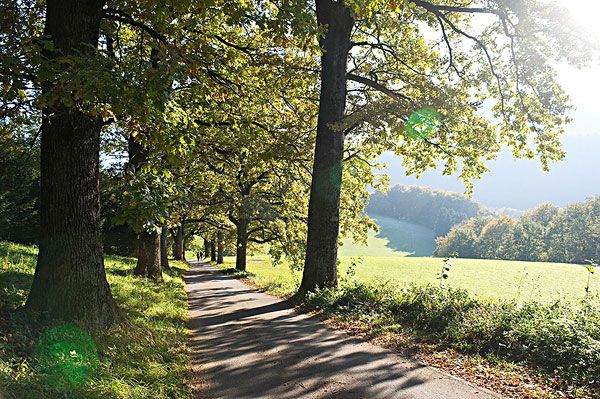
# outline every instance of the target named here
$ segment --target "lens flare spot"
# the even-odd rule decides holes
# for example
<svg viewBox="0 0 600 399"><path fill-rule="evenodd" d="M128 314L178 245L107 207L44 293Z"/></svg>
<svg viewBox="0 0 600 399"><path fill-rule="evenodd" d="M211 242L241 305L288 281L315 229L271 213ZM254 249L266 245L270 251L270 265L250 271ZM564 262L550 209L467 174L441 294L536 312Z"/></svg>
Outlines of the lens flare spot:
<svg viewBox="0 0 600 399"><path fill-rule="evenodd" d="M97 367L98 361L96 346L91 336L85 331L73 324L48 329L40 338L36 347L34 356L38 369L43 376L46 383L57 388L69 388L81 385L93 374Z"/></svg>
<svg viewBox="0 0 600 399"><path fill-rule="evenodd" d="M341 165L333 165L318 173L316 181L315 190L315 194L322 198L331 198L335 197L336 193L341 187Z"/></svg>
<svg viewBox="0 0 600 399"><path fill-rule="evenodd" d="M434 108L423 108L413 113L406 122L406 132L408 136L414 139L427 139L439 129L441 125L441 116Z"/></svg>

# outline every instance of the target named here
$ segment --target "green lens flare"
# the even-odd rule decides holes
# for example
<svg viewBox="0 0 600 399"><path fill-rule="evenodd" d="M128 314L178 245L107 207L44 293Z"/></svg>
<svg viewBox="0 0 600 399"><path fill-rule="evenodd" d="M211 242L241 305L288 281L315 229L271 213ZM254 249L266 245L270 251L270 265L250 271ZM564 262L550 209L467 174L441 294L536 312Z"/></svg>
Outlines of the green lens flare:
<svg viewBox="0 0 600 399"><path fill-rule="evenodd" d="M334 166L330 166L319 174L316 182L315 189L315 194L322 198L330 198L335 196L336 191L340 189L341 184L340 179L341 171L341 167L338 165Z"/></svg>
<svg viewBox="0 0 600 399"><path fill-rule="evenodd" d="M69 388L81 385L95 372L98 362L98 357L95 343L89 334L75 325L69 324L47 330L40 338L35 350L35 359L38 369L44 377L46 383L57 388Z"/></svg>
<svg viewBox="0 0 600 399"><path fill-rule="evenodd" d="M436 132L441 125L441 116L434 108L423 108L413 113L408 119L406 123L406 132L408 136L414 139L426 139Z"/></svg>

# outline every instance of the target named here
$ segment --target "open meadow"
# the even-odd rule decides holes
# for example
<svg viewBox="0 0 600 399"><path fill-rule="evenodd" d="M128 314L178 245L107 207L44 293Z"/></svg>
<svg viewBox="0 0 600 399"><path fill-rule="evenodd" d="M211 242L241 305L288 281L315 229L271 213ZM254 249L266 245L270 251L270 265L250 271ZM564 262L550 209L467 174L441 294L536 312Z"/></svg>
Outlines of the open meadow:
<svg viewBox="0 0 600 399"><path fill-rule="evenodd" d="M552 302L559 299L574 302L584 299L588 276L586 268L580 265L556 263L472 259L452 259L448 279L444 281L444 285L455 288L465 289L472 294L485 299ZM355 277L360 281L367 282L389 281L400 286L419 285L439 285L438 276L443 266L443 259L427 256L416 257L407 252L395 251L381 234L372 232L369 236L367 247L345 239L340 249L339 277L343 278L347 276L349 267L354 264ZM258 286L279 295L293 294L301 278L301 272L291 270L287 263L273 266L269 255L257 254L249 259L247 269ZM600 295L600 277L593 273L590 277L590 295ZM235 259L226 257L225 262L226 267L234 267Z"/></svg>

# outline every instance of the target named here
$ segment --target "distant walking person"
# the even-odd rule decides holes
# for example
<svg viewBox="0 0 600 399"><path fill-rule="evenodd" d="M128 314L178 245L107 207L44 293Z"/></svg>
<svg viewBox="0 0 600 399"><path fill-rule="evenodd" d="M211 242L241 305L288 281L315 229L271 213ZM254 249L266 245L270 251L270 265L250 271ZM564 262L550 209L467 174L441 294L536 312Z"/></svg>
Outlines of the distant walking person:
<svg viewBox="0 0 600 399"><path fill-rule="evenodd" d="M201 258L201 255L199 251L196 252L197 261L199 262Z"/></svg>

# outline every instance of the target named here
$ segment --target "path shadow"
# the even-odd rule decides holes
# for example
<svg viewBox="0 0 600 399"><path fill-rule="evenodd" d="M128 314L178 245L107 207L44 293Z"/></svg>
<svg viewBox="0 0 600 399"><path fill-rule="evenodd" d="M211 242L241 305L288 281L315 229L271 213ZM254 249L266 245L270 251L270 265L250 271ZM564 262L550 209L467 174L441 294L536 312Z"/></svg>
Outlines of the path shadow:
<svg viewBox="0 0 600 399"><path fill-rule="evenodd" d="M413 396L414 388L427 382L433 370L412 361L399 362L397 356L383 349L375 347L330 328L317 318L296 312L289 302L264 295L246 287L238 281L207 267L201 266L185 275L189 293L191 343L195 368L200 376L206 380L196 394L196 398L286 398L290 399L311 398L446 398L445 392L432 391L426 396Z"/></svg>

